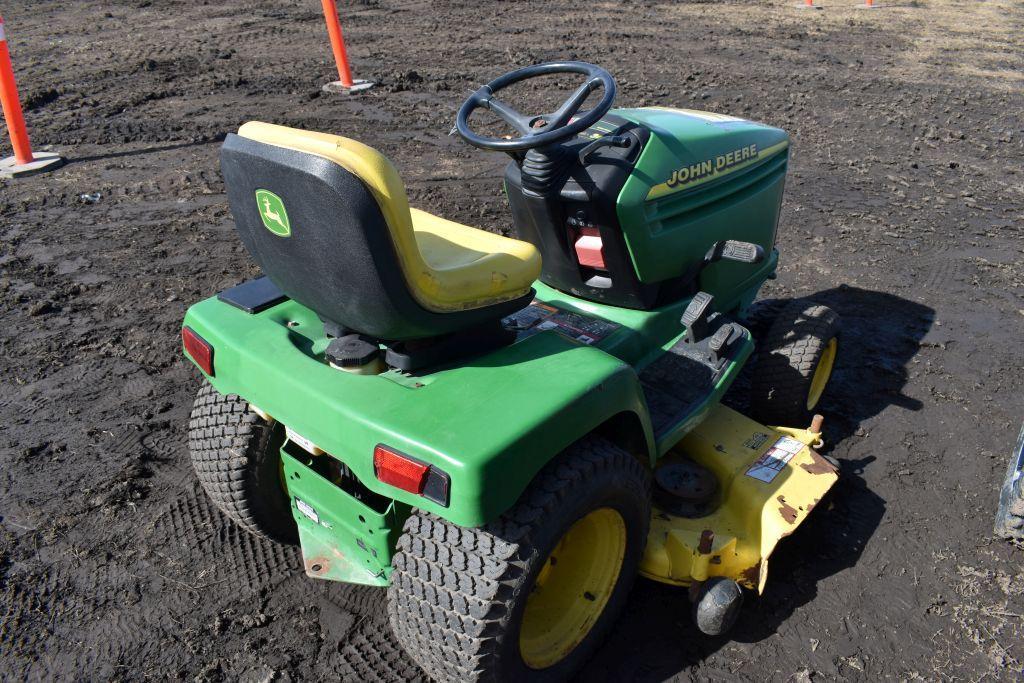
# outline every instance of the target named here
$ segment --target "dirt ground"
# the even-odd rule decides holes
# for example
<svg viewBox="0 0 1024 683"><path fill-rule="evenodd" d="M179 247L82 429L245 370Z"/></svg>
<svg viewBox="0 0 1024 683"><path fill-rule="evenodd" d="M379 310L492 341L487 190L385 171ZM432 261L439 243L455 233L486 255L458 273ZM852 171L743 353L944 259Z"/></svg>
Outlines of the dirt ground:
<svg viewBox="0 0 1024 683"><path fill-rule="evenodd" d="M862 11L857 0L825 0L823 11L798 10L796 0L695 2L417 2L390 0L339 3L357 75L380 83L357 97L320 95L333 70L318 2L311 0L116 0L73 2L11 0L3 13L34 143L63 151L71 163L53 174L0 185L0 677L7 680L304 680L368 677L357 653L386 639L379 617L358 615L334 589L302 576L297 551L267 545L234 528L206 502L190 469L184 428L199 376L179 353L179 324L187 306L256 273L234 233L218 168L219 140L245 120L259 119L348 135L381 149L402 171L413 203L451 218L506 233L511 226L499 182L504 157L474 150L447 132L467 90L516 66L567 56L599 63L617 75L621 105L670 105L736 114L782 127L792 134L794 150L780 230L781 270L766 297L817 296L844 318L843 348L825 412L829 452L842 462L842 480L829 499L775 555L765 596L746 603L738 628L726 639L701 638L690 623L685 593L642 580L614 634L580 678L589 681L722 680L1020 680L1024 663L1024 551L990 536L999 482L1024 411L1021 339L1024 328L1024 4L1007 0L961 2L877 0L882 9ZM420 675L399 665L395 678Z"/></svg>

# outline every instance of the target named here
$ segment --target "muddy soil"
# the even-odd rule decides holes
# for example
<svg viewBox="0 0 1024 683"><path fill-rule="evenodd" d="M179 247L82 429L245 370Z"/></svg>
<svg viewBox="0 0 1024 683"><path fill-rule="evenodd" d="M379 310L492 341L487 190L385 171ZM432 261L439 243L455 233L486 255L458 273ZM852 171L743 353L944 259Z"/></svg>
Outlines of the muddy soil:
<svg viewBox="0 0 1024 683"><path fill-rule="evenodd" d="M351 136L381 149L400 167L414 205L504 234L511 227L499 180L504 158L472 149L447 132L467 90L511 68L552 58L577 58L602 64L618 77L621 105L669 105L742 115L789 130L795 143L779 238L783 264L766 297L818 297L842 313L845 329L834 385L825 406L828 451L842 463L842 483L774 557L766 594L745 604L738 628L726 639L704 639L691 625L684 593L642 580L614 634L580 678L589 681L721 680L1020 680L1024 658L1024 551L990 537L998 486L1024 410L1021 340L1024 329L1024 53L1024 7L1018 2L879 1L880 10L858 10L859 0L831 0L822 11L797 10L796 0L697 2L418 2L387 0L340 3L357 76L376 79L379 86L356 97L320 94L333 72L318 2L311 0L115 0L74 2L11 0L3 8L33 142L62 151L71 163L52 174L0 185L0 677L10 680L289 680L370 679L364 653L392 663L394 679L422 676L390 651L380 618L360 616L352 595L303 577L297 552L263 543L234 528L206 502L189 467L184 426L200 378L179 352L179 325L186 306L257 273L234 233L218 168L218 140L245 120L260 119Z"/></svg>

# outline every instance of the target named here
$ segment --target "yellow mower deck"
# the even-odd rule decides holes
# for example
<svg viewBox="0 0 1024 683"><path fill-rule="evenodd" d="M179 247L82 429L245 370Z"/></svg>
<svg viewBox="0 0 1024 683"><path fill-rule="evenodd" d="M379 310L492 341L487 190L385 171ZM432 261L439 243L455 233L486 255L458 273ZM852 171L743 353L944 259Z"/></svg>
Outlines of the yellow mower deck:
<svg viewBox="0 0 1024 683"><path fill-rule="evenodd" d="M648 578L675 585L689 585L716 576L731 578L743 586L762 592L766 583L768 559L780 540L793 532L838 479L837 469L811 447L820 440L820 433L807 430L764 426L724 406L717 406L707 419L687 435L661 462L667 464L688 458L711 471L718 480L717 504L711 514L697 518L675 516L655 507L646 550L639 572Z"/></svg>

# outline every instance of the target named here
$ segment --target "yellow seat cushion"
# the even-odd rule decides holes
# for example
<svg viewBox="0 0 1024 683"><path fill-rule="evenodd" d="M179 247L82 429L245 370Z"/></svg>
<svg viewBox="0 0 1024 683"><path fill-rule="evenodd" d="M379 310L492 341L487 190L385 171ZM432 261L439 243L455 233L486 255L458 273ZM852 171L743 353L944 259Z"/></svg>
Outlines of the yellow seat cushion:
<svg viewBox="0 0 1024 683"><path fill-rule="evenodd" d="M532 283L540 274L541 258L537 249L529 243L500 236L438 217L417 209L410 209L405 189L398 172L387 158L372 148L345 137L258 122L248 122L239 129L238 135L260 142L319 156L334 162L360 179L374 196L385 218L405 280L413 297L426 309L437 312L448 312L478 308L515 299L528 293Z"/></svg>

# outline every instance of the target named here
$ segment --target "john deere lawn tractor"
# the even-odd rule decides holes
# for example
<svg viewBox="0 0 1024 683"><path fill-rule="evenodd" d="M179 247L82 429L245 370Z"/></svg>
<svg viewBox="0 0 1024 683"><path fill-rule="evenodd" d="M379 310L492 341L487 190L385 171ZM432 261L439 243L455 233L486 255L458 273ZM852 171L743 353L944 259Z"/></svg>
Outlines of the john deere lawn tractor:
<svg viewBox="0 0 1024 683"><path fill-rule="evenodd" d="M661 107L612 109L617 87L609 72L587 63L561 62L525 67L502 76L470 95L457 114L456 129L466 143L510 155L504 181L517 239L502 237L410 207L399 173L379 151L344 137L251 121L227 137L220 155L227 193L240 237L265 274L191 306L183 324L184 351L205 375L190 422L190 448L199 480L217 505L249 531L300 546L309 577L387 587L387 609L394 634L413 659L438 681L561 680L573 673L607 636L637 575L681 587L678 609L692 611L700 631L720 635L734 622L745 590L764 591L771 552L803 521L838 478L836 466L818 453L821 419L813 418L837 356L837 315L821 305L793 304L781 310L756 342L744 322L761 285L777 271L775 241L790 144L784 131L729 116ZM525 116L497 97L505 88L531 78L568 73L585 80L553 114ZM756 357L748 398L754 420L720 404L742 367ZM513 135L481 135L473 117L483 108L497 115Z"/></svg>

